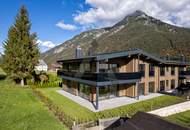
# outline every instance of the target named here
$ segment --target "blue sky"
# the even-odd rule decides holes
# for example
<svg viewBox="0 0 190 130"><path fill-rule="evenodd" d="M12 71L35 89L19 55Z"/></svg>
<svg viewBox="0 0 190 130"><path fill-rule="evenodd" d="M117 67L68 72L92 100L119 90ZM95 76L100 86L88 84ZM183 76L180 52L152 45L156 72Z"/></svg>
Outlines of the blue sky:
<svg viewBox="0 0 190 130"><path fill-rule="evenodd" d="M68 30L62 29L56 26L56 22L57 23L64 20L64 23L74 24L78 25L73 21L73 15L79 10L84 10L88 8L88 6L83 6L84 2L83 0L30 0L1 0L0 8L0 45L2 45L2 42L6 39L7 35L7 32L9 28L13 23L16 15L21 5L25 5L28 10L31 22L32 22L32 32L36 32L38 34L38 38L42 41L52 41L54 45L55 44L63 43L66 40L79 33L80 33L81 29L73 30ZM48 48L44 46L40 46L41 50L47 50Z"/></svg>
<svg viewBox="0 0 190 130"><path fill-rule="evenodd" d="M32 22L32 32L36 32L38 35L38 41L40 49L43 52L69 39L83 31L94 28L99 28L113 25L124 18L127 15L137 10L142 10L147 14L170 24L185 27L190 27L190 0L1 0L0 9L0 52L3 52L2 46L2 42L7 38L7 32L9 28L14 22L15 17L18 12L21 5L25 5L28 10L31 22Z"/></svg>

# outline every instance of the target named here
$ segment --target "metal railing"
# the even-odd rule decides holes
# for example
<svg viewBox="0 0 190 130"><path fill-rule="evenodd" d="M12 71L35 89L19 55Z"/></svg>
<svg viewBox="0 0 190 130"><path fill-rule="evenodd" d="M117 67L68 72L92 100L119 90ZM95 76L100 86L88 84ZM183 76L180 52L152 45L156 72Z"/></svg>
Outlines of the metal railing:
<svg viewBox="0 0 190 130"><path fill-rule="evenodd" d="M179 75L185 75L185 76L189 75L190 77L190 71L181 71L180 70Z"/></svg>
<svg viewBox="0 0 190 130"><path fill-rule="evenodd" d="M66 76L74 78L79 78L85 80L89 80L99 82L109 81L120 80L126 80L141 79L142 75L142 73L140 72L124 73L96 73L86 72L82 73L76 72L67 72L59 70L57 72L58 77L59 76Z"/></svg>

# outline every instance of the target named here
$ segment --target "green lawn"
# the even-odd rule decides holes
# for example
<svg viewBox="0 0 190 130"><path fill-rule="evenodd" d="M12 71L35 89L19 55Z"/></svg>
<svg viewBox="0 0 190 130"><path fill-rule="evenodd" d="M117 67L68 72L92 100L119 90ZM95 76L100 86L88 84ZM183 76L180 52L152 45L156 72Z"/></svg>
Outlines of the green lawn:
<svg viewBox="0 0 190 130"><path fill-rule="evenodd" d="M6 78L6 74L0 66L0 80L5 79Z"/></svg>
<svg viewBox="0 0 190 130"><path fill-rule="evenodd" d="M92 120L96 119L95 114L95 113L84 107L82 107L82 106L67 98L57 93L56 90L61 89L59 88L39 88L41 89L37 89L39 90L51 100L55 105L59 106L64 113L68 113L70 117L71 116L73 119L86 120Z"/></svg>
<svg viewBox="0 0 190 130"><path fill-rule="evenodd" d="M11 83L7 80L1 80L0 83L0 129L3 130L63 130L67 129L64 125L60 123L48 109L44 105L44 104L39 101L30 88L22 88Z"/></svg>
<svg viewBox="0 0 190 130"><path fill-rule="evenodd" d="M83 120L94 120L98 118L105 118L117 116L130 116L134 115L137 111L144 111L144 112L156 109L167 106L185 101L184 99L172 96L162 96L151 99L128 105L127 105L120 107L99 112L97 113L95 113L82 106L67 98L57 93L56 90L61 89L59 88L39 88L41 89L37 89L41 92L47 97L56 105L61 108L61 112L62 110L65 114L66 113L76 119Z"/></svg>
<svg viewBox="0 0 190 130"><path fill-rule="evenodd" d="M168 119L168 120L181 125L184 126L190 127L190 110L188 111L187 111L173 115L167 117L166 119Z"/></svg>

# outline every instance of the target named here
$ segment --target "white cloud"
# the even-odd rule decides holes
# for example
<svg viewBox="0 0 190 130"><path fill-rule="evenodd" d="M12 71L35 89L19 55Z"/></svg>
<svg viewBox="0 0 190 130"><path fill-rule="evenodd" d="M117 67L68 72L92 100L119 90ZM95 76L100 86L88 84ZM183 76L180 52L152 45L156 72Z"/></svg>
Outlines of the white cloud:
<svg viewBox="0 0 190 130"><path fill-rule="evenodd" d="M90 4L91 8L85 12L79 12L74 16L74 20L80 24L84 26L91 26L100 27L109 26L114 24L122 19L127 15L137 10L141 10L148 14L149 15L159 19L168 23L173 24L180 25L186 27L190 27L190 0L108 0L86 0L85 4Z"/></svg>
<svg viewBox="0 0 190 130"><path fill-rule="evenodd" d="M37 40L38 45L41 47L45 47L50 49L51 48L55 47L55 44L51 41L45 41Z"/></svg>
<svg viewBox="0 0 190 130"><path fill-rule="evenodd" d="M65 24L63 20L61 21L60 21L55 25L58 27L64 30L76 30L78 28L74 25L69 24Z"/></svg>

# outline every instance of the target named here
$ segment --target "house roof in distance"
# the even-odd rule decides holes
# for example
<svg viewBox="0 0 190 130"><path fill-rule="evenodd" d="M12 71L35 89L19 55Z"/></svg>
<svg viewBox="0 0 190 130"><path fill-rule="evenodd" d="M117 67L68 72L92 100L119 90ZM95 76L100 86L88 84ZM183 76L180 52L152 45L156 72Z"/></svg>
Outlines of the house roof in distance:
<svg viewBox="0 0 190 130"><path fill-rule="evenodd" d="M177 60L173 60L168 57L169 58L163 58L156 56L155 56L144 51L140 49L138 49L134 48L136 49L124 50L126 51L121 51L106 53L101 53L96 55L83 57L81 58L75 58L71 59L59 60L56 62L63 63L70 63L74 62L91 61L102 61L116 58L130 56L139 55L141 57L145 57L146 59L150 59L159 63L160 64L165 64L182 65L190 65L190 62Z"/></svg>
<svg viewBox="0 0 190 130"><path fill-rule="evenodd" d="M44 60L40 59L38 64L36 65L39 66L47 66L47 65Z"/></svg>

